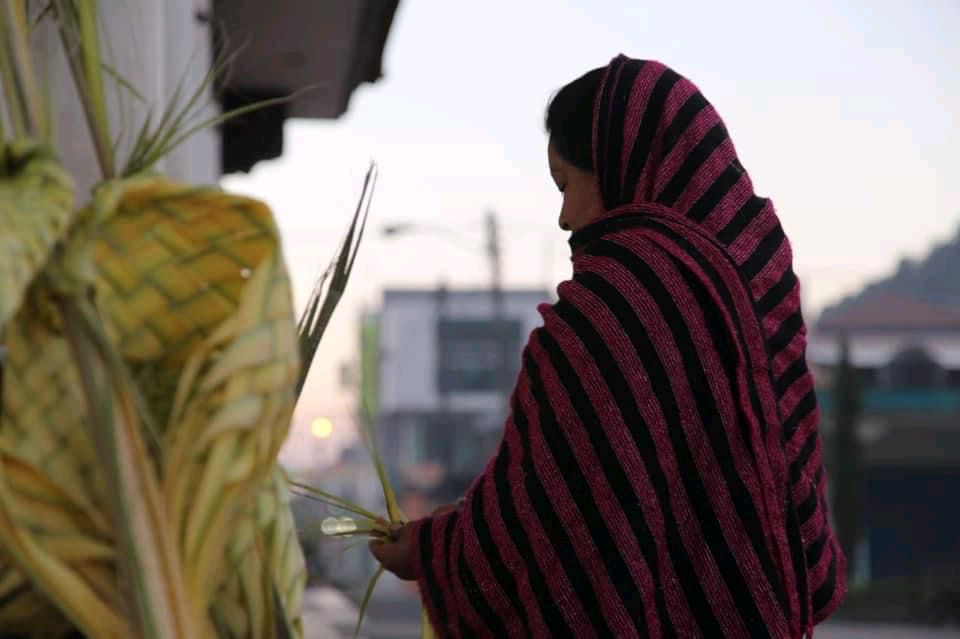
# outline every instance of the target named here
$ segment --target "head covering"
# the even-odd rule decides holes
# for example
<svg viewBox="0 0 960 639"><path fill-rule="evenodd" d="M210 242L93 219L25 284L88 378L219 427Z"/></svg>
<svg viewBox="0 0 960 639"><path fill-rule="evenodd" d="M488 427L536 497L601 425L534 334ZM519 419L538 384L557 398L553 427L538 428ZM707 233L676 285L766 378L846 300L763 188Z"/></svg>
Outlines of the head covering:
<svg viewBox="0 0 960 639"><path fill-rule="evenodd" d="M792 270L792 251L770 200L757 195L719 115L693 83L659 62L630 59L620 54L607 68L595 105L594 157L599 189L609 217L641 204L683 217L696 224L722 244L738 264L758 298L771 291L775 296L766 301L763 310L774 304L789 315L800 311L798 282ZM800 326L797 335L805 334Z"/></svg>
<svg viewBox="0 0 960 639"><path fill-rule="evenodd" d="M628 637L767 637L799 639L836 607L844 591L844 558L828 524L813 380L804 361L805 334L790 249L770 201L757 196L719 117L694 85L660 63L617 56L608 67L595 104L594 164L606 215L571 237L574 277L558 286L559 302L539 308L545 323L529 337L501 447L471 488L461 509L414 523L414 566L430 619L441 636Z"/></svg>

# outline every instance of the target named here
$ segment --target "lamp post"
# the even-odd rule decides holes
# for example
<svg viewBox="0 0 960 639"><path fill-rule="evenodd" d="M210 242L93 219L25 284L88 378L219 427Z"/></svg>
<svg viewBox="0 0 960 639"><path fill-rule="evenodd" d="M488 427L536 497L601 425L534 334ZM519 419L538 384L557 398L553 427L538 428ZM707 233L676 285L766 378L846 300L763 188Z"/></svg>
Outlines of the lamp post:
<svg viewBox="0 0 960 639"><path fill-rule="evenodd" d="M499 231L496 215L493 211L488 211L486 218L487 241L486 246L491 269L490 290L497 358L497 365L494 382L501 409L507 409L507 401L508 385L506 364L507 358L505 327L505 303L502 285L502 273L501 250Z"/></svg>

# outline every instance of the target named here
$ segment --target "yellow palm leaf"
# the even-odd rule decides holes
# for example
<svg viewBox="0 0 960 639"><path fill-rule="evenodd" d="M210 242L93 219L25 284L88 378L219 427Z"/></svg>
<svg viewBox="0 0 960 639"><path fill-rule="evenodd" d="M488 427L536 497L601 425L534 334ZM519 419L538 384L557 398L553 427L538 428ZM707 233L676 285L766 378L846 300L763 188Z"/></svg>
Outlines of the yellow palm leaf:
<svg viewBox="0 0 960 639"><path fill-rule="evenodd" d="M275 636L276 613L281 613L291 635L299 638L303 633L301 616L303 591L306 583L306 567L289 504L289 491L285 477L280 469L276 468L262 488L255 501L237 526L237 532L232 536L227 556L228 575L216 597L215 610L228 628L232 637L258 639ZM275 593L282 610L271 613L271 604Z"/></svg>
<svg viewBox="0 0 960 639"><path fill-rule="evenodd" d="M27 287L47 260L55 243L63 237L71 218L73 205L72 180L54 160L52 153L45 147L29 142L18 142L3 146L0 150L0 327L2 327L20 306Z"/></svg>
<svg viewBox="0 0 960 639"><path fill-rule="evenodd" d="M0 628L40 637L60 637L74 629L93 639L214 636L212 612L224 609L216 595L237 586L245 592L244 622L251 637L300 635L299 608L305 575L283 481L275 461L290 422L299 371L297 339L288 280L270 211L258 202L149 177L107 182L96 189L93 203L74 214L70 179L44 146L19 141L0 148L0 330L4 348L0 404ZM114 175L95 3L63 0L40 12L57 21L105 179ZM28 12L22 3L11 3L1 12L0 35L10 59L0 61L6 96L2 101L18 135L46 136L29 44ZM137 148L150 151L147 166L185 138L178 115L155 141L138 139ZM223 560L233 557L238 572L222 572ZM238 549L246 547L255 561L241 561Z"/></svg>
<svg viewBox="0 0 960 639"><path fill-rule="evenodd" d="M4 148L0 185L0 241L5 244L0 256L2 340L6 348L0 424L0 543L9 559L0 570L0 581L20 596L7 599L0 616L5 628L39 621L55 635L54 627L63 625L62 616L31 594L35 586L52 598L70 600L62 609L75 625L92 631L95 623L119 636L128 629L111 607L120 599L118 590L95 583L112 561L108 550L113 542L110 521L96 505L104 499L103 485L89 433L83 422L85 407L79 380L67 342L56 327L63 324L42 283L30 286L50 259L53 248L65 237L72 218L72 183L45 148L24 141ZM80 564L87 564L89 579L79 574Z"/></svg>
<svg viewBox="0 0 960 639"><path fill-rule="evenodd" d="M98 297L111 334L124 357L144 380L157 382L155 396L147 398L163 429L163 488L168 518L177 535L192 599L198 605L209 603L222 578L222 566L208 558L222 556L247 506L274 469L276 457L288 429L299 366L292 298L271 214L263 204L213 189L182 186L161 178L142 178L119 184L101 194L116 211L102 224L96 253Z"/></svg>
<svg viewBox="0 0 960 639"><path fill-rule="evenodd" d="M74 625L90 636L121 637L131 630L116 608L122 599L116 579L105 591L83 568L90 559L65 546L45 543L52 538L72 534L84 539L84 545L113 549L112 527L102 505L107 502L101 468L96 464L77 373L65 337L43 326L36 326L28 309L15 315L3 333L8 352L4 362L3 421L0 430L0 543L15 565L41 591L60 607ZM114 561L109 553L98 560L113 571Z"/></svg>
<svg viewBox="0 0 960 639"><path fill-rule="evenodd" d="M44 596L34 589L18 569L0 560L0 598L5 603L0 609L0 628L12 636L30 638L46 637L50 639L64 639L75 629L69 620Z"/></svg>
<svg viewBox="0 0 960 639"><path fill-rule="evenodd" d="M126 468L129 496L157 491L163 522L154 527L172 530L172 547L156 556L161 565L174 553L193 614L205 614L224 577L222 563L209 558L224 556L257 491L273 489L269 526L260 511L254 537L262 542L268 530L276 542L284 526L296 542L286 501L276 501L276 485L267 484L289 424L299 364L289 286L270 212L262 204L207 188L186 187L160 178L139 178L106 184L96 191L95 205L84 210L48 278L59 296L92 283L104 323L104 343L111 342L146 393L147 407L139 406L136 388L114 396L122 427L111 431L121 444L120 469ZM89 425L76 356L59 330L66 324L53 304L47 321L38 321L37 309L52 298L45 281L3 333L6 346L3 425L0 429L0 542L22 573L64 610L72 623L90 637L129 636L127 593L118 593L117 558L109 505L118 488L104 477ZM298 628L300 582L279 582L289 627ZM298 547L286 550L281 565L263 564L246 578L274 578L273 569L296 575ZM152 456L136 440L152 413L163 438ZM148 504L140 522L157 521ZM18 573L7 569L0 576L13 580ZM3 619L24 613L3 609ZM264 544L272 561L279 552Z"/></svg>

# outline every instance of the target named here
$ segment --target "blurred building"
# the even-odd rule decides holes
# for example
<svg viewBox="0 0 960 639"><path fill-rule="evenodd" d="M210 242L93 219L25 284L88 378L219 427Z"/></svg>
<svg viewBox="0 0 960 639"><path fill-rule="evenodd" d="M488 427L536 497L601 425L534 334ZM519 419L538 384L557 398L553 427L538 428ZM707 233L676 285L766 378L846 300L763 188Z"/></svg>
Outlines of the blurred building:
<svg viewBox="0 0 960 639"><path fill-rule="evenodd" d="M862 391L862 415L858 426L864 465L864 534L861 556L866 559L862 579L917 578L960 573L960 525L956 497L960 492L960 283L954 271L960 262L960 238L934 249L926 260L916 264L904 262L896 274L825 310L811 332L807 355L815 370L827 449L830 454L832 426L832 373L838 362L840 341L845 335L850 347L850 360L857 372Z"/></svg>
<svg viewBox="0 0 960 639"><path fill-rule="evenodd" d="M496 448L502 436L508 397L519 371L520 355L528 334L542 322L536 306L551 299L547 290L503 290L500 307L489 290L438 290L386 290L380 310L366 319L361 371L364 418L375 420L387 465L409 516L427 513L438 504L448 503L462 496ZM502 309L498 320L494 314L495 308Z"/></svg>

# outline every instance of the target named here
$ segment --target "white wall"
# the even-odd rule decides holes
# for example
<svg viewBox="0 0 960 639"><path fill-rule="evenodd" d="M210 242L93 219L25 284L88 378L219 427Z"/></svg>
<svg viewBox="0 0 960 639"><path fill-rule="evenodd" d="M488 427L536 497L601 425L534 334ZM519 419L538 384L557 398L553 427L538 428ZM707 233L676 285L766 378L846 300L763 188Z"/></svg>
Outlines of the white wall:
<svg viewBox="0 0 960 639"><path fill-rule="evenodd" d="M156 123L180 80L189 93L200 84L210 67L211 55L210 25L197 20L197 12L210 12L210 0L99 0L104 60L130 83L143 97L144 103L123 90L108 75L107 82L113 135L126 134L119 144L118 157L125 158L147 112L152 110ZM36 37L37 65L48 72L51 79L57 147L62 160L75 179L79 202L87 201L90 189L101 176L81 105L54 24L49 20ZM191 139L158 167L172 177L196 183L216 183L220 177L218 133L208 131ZM206 116L217 113L219 108L209 93L203 99Z"/></svg>
<svg viewBox="0 0 960 639"><path fill-rule="evenodd" d="M381 357L380 362L380 410L385 413L397 411L435 411L441 408L436 386L436 338L435 329L439 311L436 295L433 291L392 293L387 290L380 318ZM506 318L522 320L525 345L527 335L543 323L536 306L548 300L546 293L520 292L508 292L504 293L504 307ZM445 317L463 319L492 317L492 301L488 294L476 294L447 291L444 312ZM452 393L448 396L451 409L482 412L497 412L500 400L495 393Z"/></svg>
<svg viewBox="0 0 960 639"><path fill-rule="evenodd" d="M211 22L200 22L196 17L199 12L212 17L212 0L151 0L165 7L165 24L163 57L164 65L164 95L169 96L180 81L190 89L200 86L206 77L213 59L211 32ZM216 129L207 128L193 137L183 146L173 152L166 160L165 170L170 177L188 182L213 184L218 182L221 174L220 151L220 136ZM212 93L208 91L203 102L202 120L215 117L220 113L219 105L213 98Z"/></svg>
<svg viewBox="0 0 960 639"><path fill-rule="evenodd" d="M960 334L930 334L890 332L864 335L851 334L849 343L851 362L857 367L874 368L886 365L900 352L908 347L921 346L942 367L948 369L960 369ZM839 341L833 336L810 335L807 350L807 358L813 365L830 366L836 364L839 358Z"/></svg>

